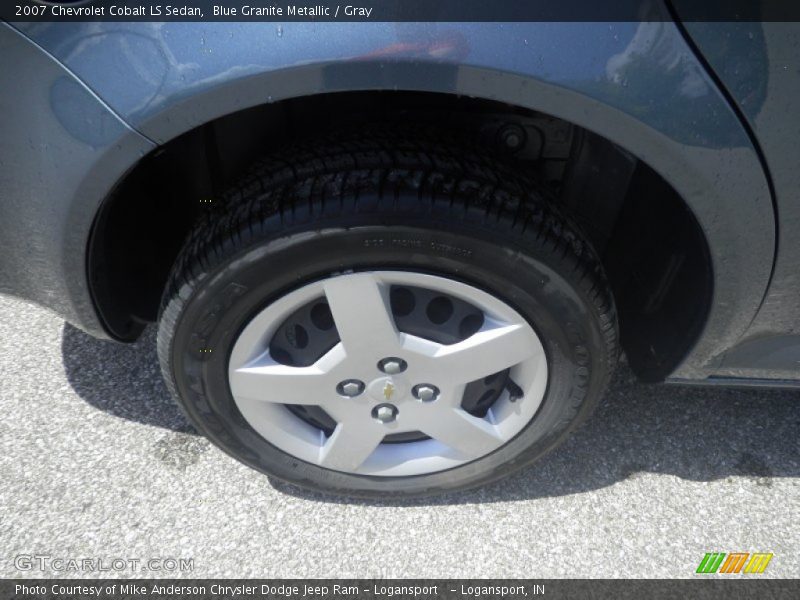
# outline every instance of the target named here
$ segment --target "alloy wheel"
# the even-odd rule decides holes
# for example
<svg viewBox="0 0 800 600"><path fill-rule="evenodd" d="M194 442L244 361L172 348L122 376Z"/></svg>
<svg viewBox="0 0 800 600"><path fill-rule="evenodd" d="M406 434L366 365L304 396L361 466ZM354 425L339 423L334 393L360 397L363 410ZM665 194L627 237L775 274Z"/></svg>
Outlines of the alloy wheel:
<svg viewBox="0 0 800 600"><path fill-rule="evenodd" d="M401 271L377 271L342 274L310 283L283 296L256 314L235 341L228 364L229 389L242 416L266 441L301 460L336 471L373 476L411 476L441 471L479 459L509 442L531 421L540 405L547 386L548 370L543 344L529 323L506 302L469 284L436 275Z"/></svg>

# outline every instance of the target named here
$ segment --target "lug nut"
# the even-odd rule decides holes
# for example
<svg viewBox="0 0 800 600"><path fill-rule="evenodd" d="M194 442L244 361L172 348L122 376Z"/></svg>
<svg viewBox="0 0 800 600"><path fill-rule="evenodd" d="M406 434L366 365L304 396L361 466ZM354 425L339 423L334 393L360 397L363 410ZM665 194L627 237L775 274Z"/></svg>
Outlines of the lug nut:
<svg viewBox="0 0 800 600"><path fill-rule="evenodd" d="M365 387L364 383L358 380L351 379L340 382L337 386L337 392L341 395L347 397L355 397L359 395L364 391Z"/></svg>
<svg viewBox="0 0 800 600"><path fill-rule="evenodd" d="M378 368L383 372L390 375L399 374L407 369L407 362L401 359L394 357L389 357L381 360L378 364Z"/></svg>
<svg viewBox="0 0 800 600"><path fill-rule="evenodd" d="M372 413L372 417L385 424L388 423L393 422L396 418L398 410L394 405L388 404L382 404L373 408Z"/></svg>
<svg viewBox="0 0 800 600"><path fill-rule="evenodd" d="M412 393L414 397L424 402L430 402L436 400L440 393L438 387L428 384L419 384L412 389Z"/></svg>

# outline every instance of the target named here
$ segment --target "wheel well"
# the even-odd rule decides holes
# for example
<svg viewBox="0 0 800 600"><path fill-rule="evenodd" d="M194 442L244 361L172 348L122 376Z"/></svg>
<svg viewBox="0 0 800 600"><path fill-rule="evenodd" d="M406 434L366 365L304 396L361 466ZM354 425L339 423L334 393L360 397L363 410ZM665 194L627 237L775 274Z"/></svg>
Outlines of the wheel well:
<svg viewBox="0 0 800 600"><path fill-rule="evenodd" d="M664 179L648 166L608 140L561 119L496 102L441 94L409 92L357 92L317 95L255 107L214 120L172 140L141 160L119 183L98 211L89 245L87 267L92 294L106 328L117 340L134 340L146 324L157 319L162 294L176 256L193 223L258 156L298 138L311 137L333 126L392 120L449 126L473 134L482 143L537 174L554 192L562 206L583 229L603 259L618 309L623 347L635 372L646 380L661 380L688 354L706 321L712 294L712 268L706 240L690 209Z"/></svg>

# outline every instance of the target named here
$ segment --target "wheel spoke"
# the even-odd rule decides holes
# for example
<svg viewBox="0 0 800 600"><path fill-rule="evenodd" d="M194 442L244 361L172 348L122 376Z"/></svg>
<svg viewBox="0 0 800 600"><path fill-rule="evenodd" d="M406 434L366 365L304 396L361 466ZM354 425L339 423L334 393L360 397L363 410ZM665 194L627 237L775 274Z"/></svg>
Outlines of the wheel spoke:
<svg viewBox="0 0 800 600"><path fill-rule="evenodd" d="M490 422L472 415L459 408L452 408L437 415L424 425L422 431L432 438L470 457L478 457L492 451L502 444L503 440L502 436Z"/></svg>
<svg viewBox="0 0 800 600"><path fill-rule="evenodd" d="M320 454L320 464L328 468L342 470L355 470L364 463L382 441L385 433L381 426L375 423L362 421L348 421L339 423L333 433L322 448Z"/></svg>
<svg viewBox="0 0 800 600"><path fill-rule="evenodd" d="M397 348L399 344L397 331L390 311L387 292L373 275L366 273L334 278L326 283L324 289L340 338L348 355L352 357L373 355L376 351L385 353Z"/></svg>
<svg viewBox="0 0 800 600"><path fill-rule="evenodd" d="M432 356L435 368L462 382L472 381L498 372L520 363L533 355L540 346L534 333L528 326L521 324L511 324L481 330L461 342L448 346L442 345L437 348Z"/></svg>
<svg viewBox="0 0 800 600"><path fill-rule="evenodd" d="M238 398L285 404L320 405L324 403L327 388L334 389L328 381L327 373L316 366L304 367L292 367L279 364L245 366L230 372L230 384L233 397Z"/></svg>

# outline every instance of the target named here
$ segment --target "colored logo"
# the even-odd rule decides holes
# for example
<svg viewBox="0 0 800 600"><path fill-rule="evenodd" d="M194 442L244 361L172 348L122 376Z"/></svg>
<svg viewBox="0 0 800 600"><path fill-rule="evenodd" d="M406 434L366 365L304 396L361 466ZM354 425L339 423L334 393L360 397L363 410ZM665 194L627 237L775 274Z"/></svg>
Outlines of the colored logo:
<svg viewBox="0 0 800 600"><path fill-rule="evenodd" d="M736 574L740 573L753 574L758 574L763 573L766 569L773 556L773 553L706 553L702 560L697 568L696 573L707 574L717 573L722 574Z"/></svg>
<svg viewBox="0 0 800 600"><path fill-rule="evenodd" d="M386 400L390 400L393 394L395 389L394 385L390 382L387 382L384 387L383 390L383 394Z"/></svg>

